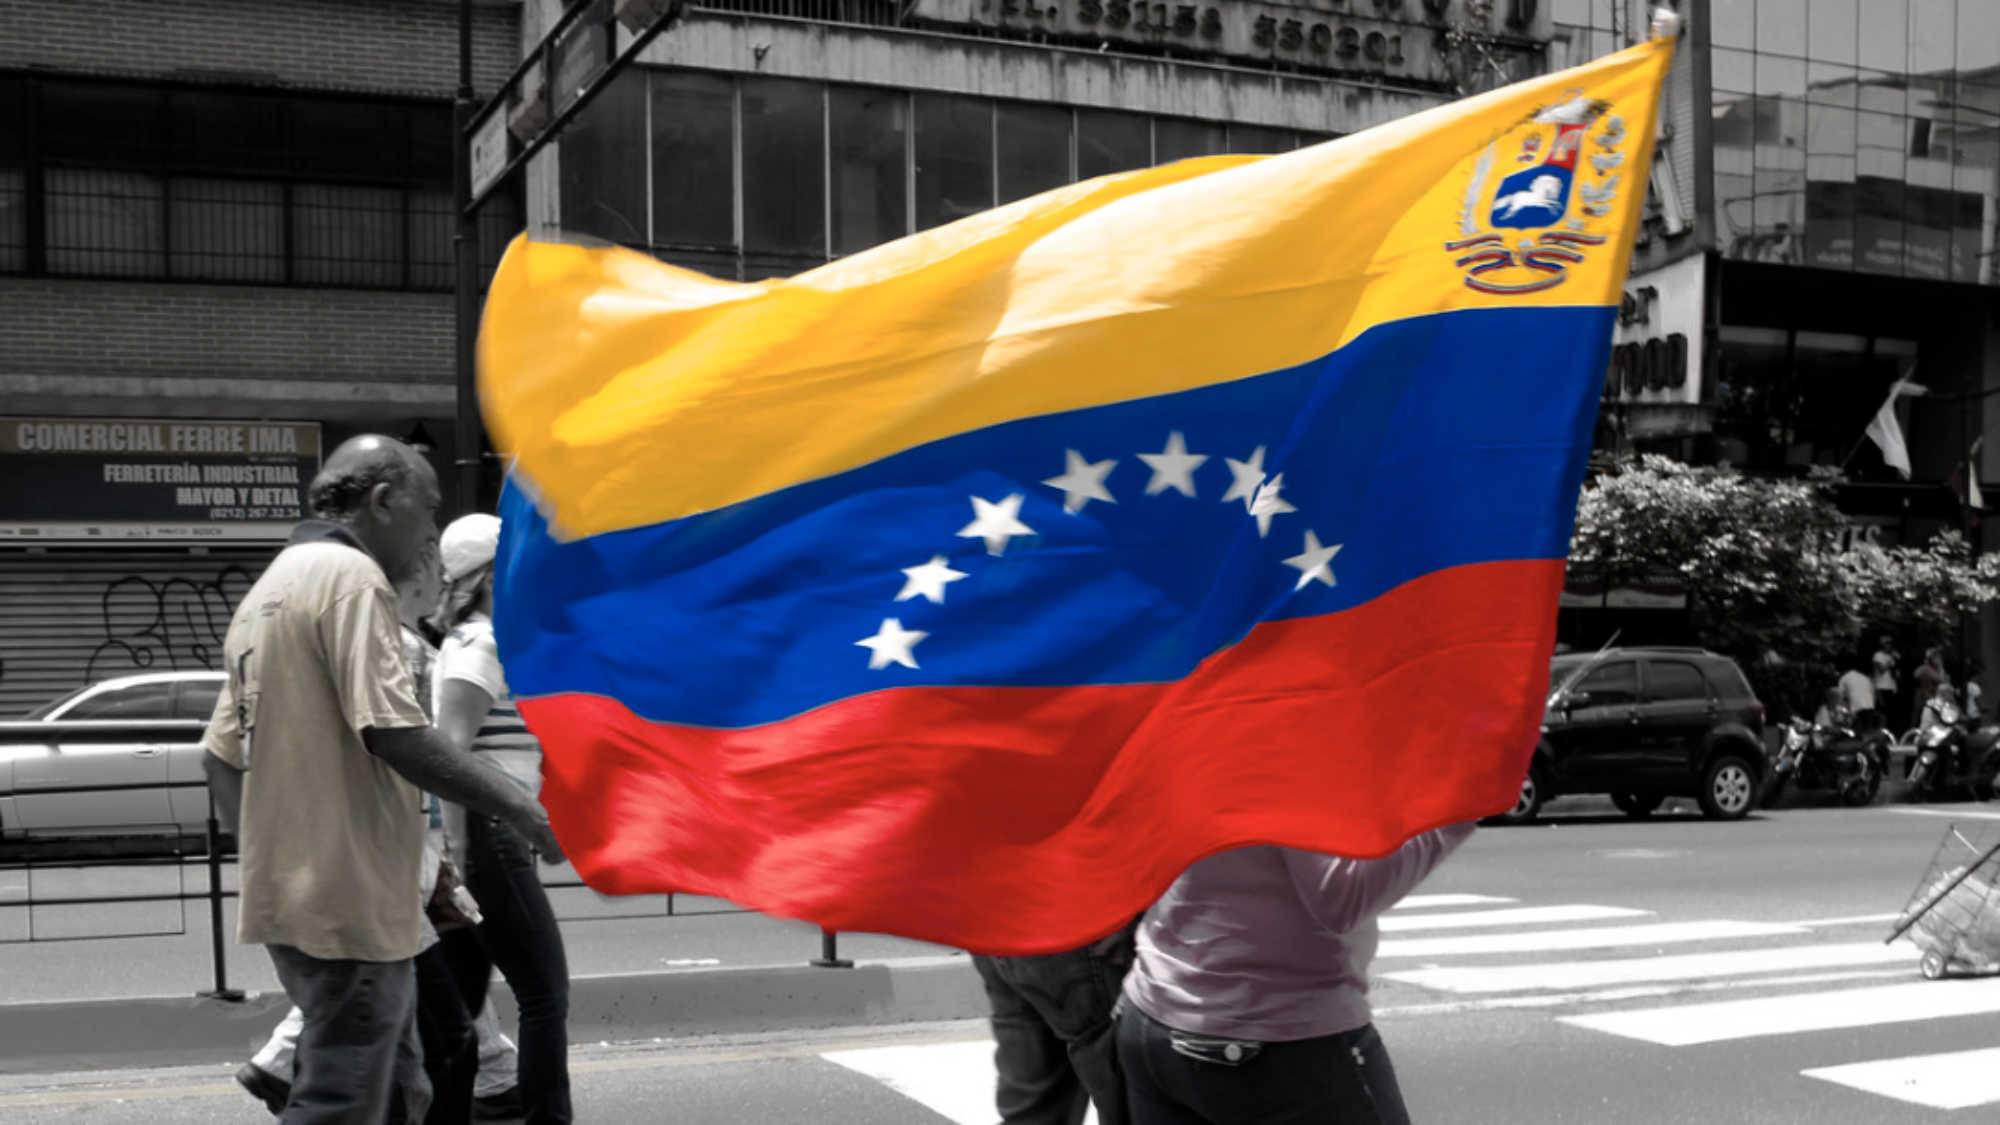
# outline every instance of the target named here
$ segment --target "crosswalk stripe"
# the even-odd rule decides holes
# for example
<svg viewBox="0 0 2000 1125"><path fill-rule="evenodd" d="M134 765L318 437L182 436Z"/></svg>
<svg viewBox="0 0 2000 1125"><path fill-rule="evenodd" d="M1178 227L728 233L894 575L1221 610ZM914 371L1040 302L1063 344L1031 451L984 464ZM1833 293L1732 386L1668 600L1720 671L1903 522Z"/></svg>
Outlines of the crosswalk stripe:
<svg viewBox="0 0 2000 1125"><path fill-rule="evenodd" d="M1717 920L1556 931L1384 940L1378 951L1378 958L1445 956L1565 951L1788 935L1809 932L1799 927L1781 924Z"/></svg>
<svg viewBox="0 0 2000 1125"><path fill-rule="evenodd" d="M1424 895L1419 894L1407 896L1391 908L1391 913L1408 910L1467 906L1513 904L1520 900L1513 898L1460 893L1439 893Z"/></svg>
<svg viewBox="0 0 2000 1125"><path fill-rule="evenodd" d="M1982 1014L2000 1013L2000 981L1955 981L1947 983L1927 982L1591 1015L1560 1017L1564 1023L1670 1047Z"/></svg>
<svg viewBox="0 0 2000 1125"><path fill-rule="evenodd" d="M1709 977L1738 976L1856 965L1916 962L1917 954L1907 946L1889 946L1875 942L1780 947L1601 961L1575 961L1508 966L1480 966L1407 970L1381 974L1386 979L1452 993L1492 993L1600 988L1623 984L1696 980Z"/></svg>
<svg viewBox="0 0 2000 1125"><path fill-rule="evenodd" d="M1811 1069L1800 1072L1805 1076L1931 1108L1954 1110L2000 1102L2000 1049L1990 1048L1924 1056L1917 1056Z"/></svg>
<svg viewBox="0 0 2000 1125"><path fill-rule="evenodd" d="M824 1059L878 1081L958 1125L992 1125L997 1116L995 1097L997 1076L994 1060L995 1043L991 1038L959 1042L851 1049L823 1053ZM1097 1125L1096 1107L1092 1105L1083 1120L1083 1125Z"/></svg>
<svg viewBox="0 0 2000 1125"><path fill-rule="evenodd" d="M1587 905L1562 905L1407 916L1383 916L1377 923L1383 932L1393 932L1459 928L1490 927L1588 921L1645 916L1653 912L1636 909Z"/></svg>

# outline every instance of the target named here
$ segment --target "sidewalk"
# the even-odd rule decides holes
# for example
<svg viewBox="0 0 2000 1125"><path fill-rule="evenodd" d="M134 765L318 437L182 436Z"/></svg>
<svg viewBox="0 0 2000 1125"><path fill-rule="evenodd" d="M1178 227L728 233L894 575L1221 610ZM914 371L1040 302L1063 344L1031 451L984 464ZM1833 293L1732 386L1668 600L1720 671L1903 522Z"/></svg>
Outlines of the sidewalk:
<svg viewBox="0 0 2000 1125"><path fill-rule="evenodd" d="M795 964L573 977L569 1026L572 1043L637 1041L819 1028L858 1027L985 1018L989 1011L979 978L965 955L945 955L858 962L851 968L822 968ZM175 996L0 1005L0 1074L49 1073L233 1063L249 1057L289 1007L282 993L257 993L241 1001ZM511 995L497 981L492 995L507 1026L515 1020Z"/></svg>

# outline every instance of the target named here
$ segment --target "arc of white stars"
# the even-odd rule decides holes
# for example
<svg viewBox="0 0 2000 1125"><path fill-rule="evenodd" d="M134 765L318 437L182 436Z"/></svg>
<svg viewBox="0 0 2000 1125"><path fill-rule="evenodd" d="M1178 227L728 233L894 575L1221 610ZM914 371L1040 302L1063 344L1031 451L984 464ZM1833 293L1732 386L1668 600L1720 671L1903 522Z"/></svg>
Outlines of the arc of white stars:
<svg viewBox="0 0 2000 1125"><path fill-rule="evenodd" d="M869 670L880 670L893 663L912 669L919 668L913 654L914 646L928 637L927 631L905 630L898 618L885 618L876 634L855 642L857 646L870 649Z"/></svg>
<svg viewBox="0 0 2000 1125"><path fill-rule="evenodd" d="M1012 537L1032 535L1037 533L1018 518L1025 496L1015 492L996 504L977 496L970 497L975 511L975 520L956 533L960 537L982 539L985 543L988 554L1001 555Z"/></svg>
<svg viewBox="0 0 2000 1125"><path fill-rule="evenodd" d="M945 599L945 588L948 584L969 577L966 573L955 570L948 565L945 555L934 555L928 562L919 566L903 568L901 572L906 576L906 582L894 600L899 602L920 596L935 604L942 604Z"/></svg>
<svg viewBox="0 0 2000 1125"><path fill-rule="evenodd" d="M1256 518L1260 538L1267 537L1272 519L1277 515L1296 512L1295 506L1281 498L1280 493L1283 486L1283 473L1278 473L1259 487L1249 507L1250 513Z"/></svg>
<svg viewBox="0 0 2000 1125"><path fill-rule="evenodd" d="M1304 589L1307 584L1316 580L1330 587L1337 587L1337 580L1330 566L1331 560L1342 550L1343 544L1322 545L1313 530L1308 529L1304 534L1304 547L1301 554L1283 560L1284 565L1297 569L1302 573L1294 588L1294 592Z"/></svg>
<svg viewBox="0 0 2000 1125"><path fill-rule="evenodd" d="M1077 450L1069 449L1066 453L1066 469L1062 475L1040 482L1065 492L1064 510L1072 514L1080 513L1092 499L1116 504L1116 500L1105 485L1105 480L1118 462L1114 458L1094 463L1088 462Z"/></svg>
<svg viewBox="0 0 2000 1125"><path fill-rule="evenodd" d="M1248 512L1259 488L1267 477L1263 467L1266 448L1260 444L1247 462L1229 458L1224 458L1234 480L1221 500L1224 504L1241 498Z"/></svg>
<svg viewBox="0 0 2000 1125"><path fill-rule="evenodd" d="M1154 470L1145 490L1145 495L1152 496L1171 488L1191 498L1197 495L1192 474L1210 457L1188 453L1183 435L1180 431L1172 431L1165 447L1159 454L1138 454L1139 458Z"/></svg>

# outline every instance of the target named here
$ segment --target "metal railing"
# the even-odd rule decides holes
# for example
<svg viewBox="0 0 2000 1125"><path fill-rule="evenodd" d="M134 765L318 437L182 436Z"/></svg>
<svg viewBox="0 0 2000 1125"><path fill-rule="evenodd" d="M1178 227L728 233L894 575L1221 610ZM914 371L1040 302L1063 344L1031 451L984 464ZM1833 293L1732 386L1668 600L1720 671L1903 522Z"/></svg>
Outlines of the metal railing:
<svg viewBox="0 0 2000 1125"><path fill-rule="evenodd" d="M0 898L0 912L26 911L25 938L0 935L0 945L108 940L186 935L186 903L206 903L213 987L196 992L198 996L233 1001L245 1000L244 992L229 985L225 901L240 895L226 884L225 867L233 861L233 841L222 832L211 794L206 821L198 835L179 825L161 825L159 834L83 837L53 837L8 841L0 858L0 874L14 870L24 875L23 894L17 899ZM133 905L147 903L175 903L180 905L179 929L37 935L35 909ZM178 869L180 886L172 892L101 894L96 893L36 895L36 872L78 872L110 868ZM756 912L731 904L720 909L677 910L677 900L695 896L670 894L635 897L625 902L654 897L664 900L658 912L625 910L594 914L558 912L559 923L583 923L657 917L739 916ZM166 785L113 785L84 788L35 790L37 795L207 789L203 782L185 782ZM838 956L838 933L821 929L819 954L806 963L821 968L852 968L855 962ZM549 891L588 890L582 879L543 880ZM206 872L202 887L189 888L187 870L197 864Z"/></svg>

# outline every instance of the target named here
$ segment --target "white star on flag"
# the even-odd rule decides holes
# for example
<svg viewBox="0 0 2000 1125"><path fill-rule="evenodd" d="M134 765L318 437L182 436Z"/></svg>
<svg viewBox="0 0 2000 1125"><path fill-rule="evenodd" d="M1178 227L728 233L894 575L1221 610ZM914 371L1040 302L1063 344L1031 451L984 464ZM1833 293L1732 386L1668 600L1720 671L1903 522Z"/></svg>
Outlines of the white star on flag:
<svg viewBox="0 0 2000 1125"><path fill-rule="evenodd" d="M1225 503L1238 499L1243 500L1248 511L1267 474L1262 467L1266 449L1261 445L1256 448L1249 461L1241 461L1231 458L1224 458L1233 476L1232 484L1221 500Z"/></svg>
<svg viewBox="0 0 2000 1125"><path fill-rule="evenodd" d="M901 602L920 595L936 605L945 602L945 585L967 577L966 573L955 570L948 565L945 555L935 555L924 565L901 569L908 579L894 600Z"/></svg>
<svg viewBox="0 0 2000 1125"><path fill-rule="evenodd" d="M1258 488L1254 498L1249 506L1249 511L1257 520L1260 538L1267 537L1272 518L1277 515L1295 512L1296 508L1278 495L1283 487L1283 473L1279 473Z"/></svg>
<svg viewBox="0 0 2000 1125"><path fill-rule="evenodd" d="M1116 503L1115 499L1104 485L1104 481L1117 463L1115 459L1092 463L1086 461L1078 451L1071 449L1066 451L1066 469L1063 475L1040 482L1065 492L1064 510L1072 514L1078 513L1093 499Z"/></svg>
<svg viewBox="0 0 2000 1125"><path fill-rule="evenodd" d="M858 646L870 649L869 670L880 670L893 663L912 669L919 668L912 651L915 645L930 635L925 631L905 630L897 618L885 618L876 635L854 642Z"/></svg>
<svg viewBox="0 0 2000 1125"><path fill-rule="evenodd" d="M1337 582L1329 564L1342 548L1342 544L1322 546L1314 532L1308 528L1304 535L1304 548L1301 554L1283 560L1284 565L1295 568L1302 573L1295 586L1294 592L1301 590L1311 581L1318 580L1330 587L1336 586Z"/></svg>
<svg viewBox="0 0 2000 1125"><path fill-rule="evenodd" d="M1019 520L1018 515L1025 498L1022 494L1015 493L996 504L977 496L971 497L976 516L975 520L957 533L959 537L983 539L990 555L1001 555L1011 537L1037 534L1034 530Z"/></svg>
<svg viewBox="0 0 2000 1125"><path fill-rule="evenodd" d="M1206 455L1196 455L1188 453L1181 431L1173 431L1164 450L1157 454L1138 454L1139 458L1154 470L1145 490L1145 495L1152 496L1171 488L1191 498L1196 496L1193 472L1210 457Z"/></svg>

